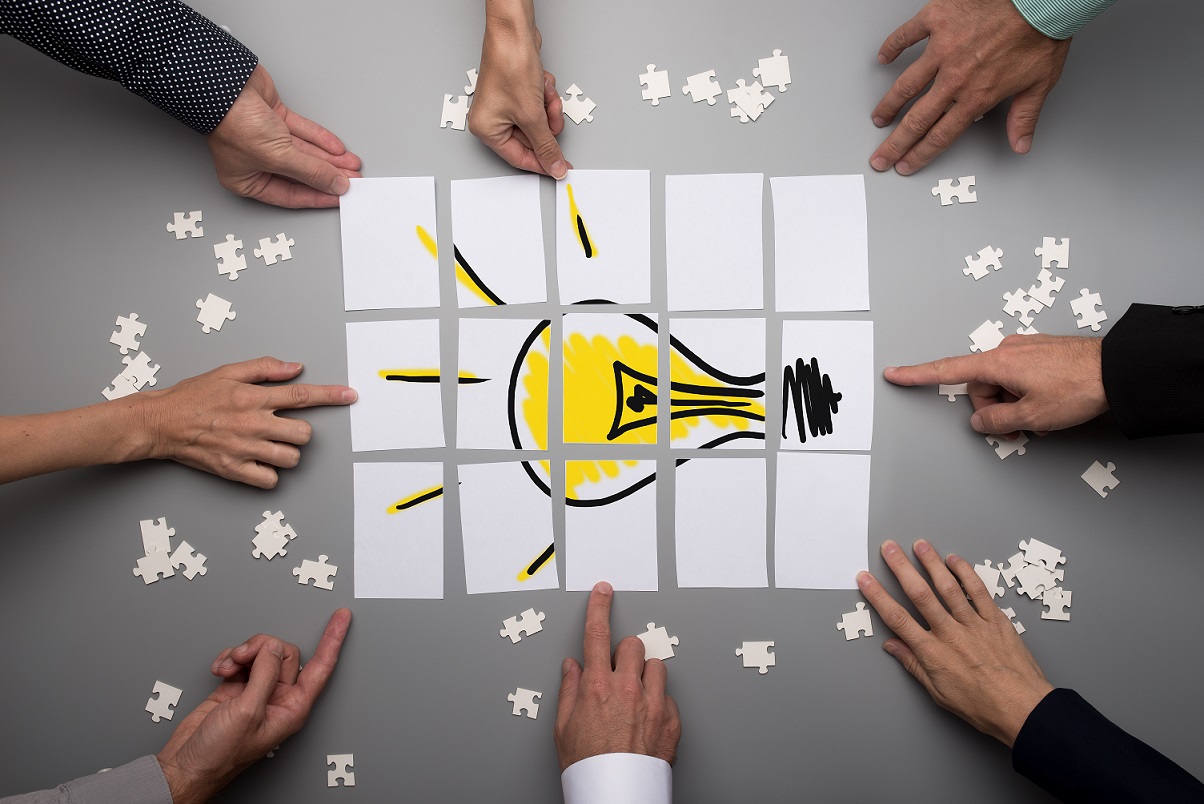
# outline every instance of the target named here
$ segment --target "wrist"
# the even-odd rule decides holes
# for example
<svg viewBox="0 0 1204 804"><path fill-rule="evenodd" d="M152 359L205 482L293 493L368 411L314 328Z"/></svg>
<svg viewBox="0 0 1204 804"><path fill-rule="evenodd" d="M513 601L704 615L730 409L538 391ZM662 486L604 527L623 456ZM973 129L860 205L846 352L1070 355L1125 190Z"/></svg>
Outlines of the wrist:
<svg viewBox="0 0 1204 804"><path fill-rule="evenodd" d="M533 0L488 0L486 4L486 25L485 38L510 42L517 40L534 40L536 36L536 27Z"/></svg>
<svg viewBox="0 0 1204 804"><path fill-rule="evenodd" d="M1004 743L1009 749L1013 747L1018 736L1029 716L1045 697L1055 688L1043 679L1026 691L1009 697L1011 706L1002 712L1001 721L995 725L992 736Z"/></svg>
<svg viewBox="0 0 1204 804"><path fill-rule="evenodd" d="M156 758L167 782L173 804L201 804L209 799L215 791L203 789L204 785L199 784L195 777L168 761L160 754Z"/></svg>

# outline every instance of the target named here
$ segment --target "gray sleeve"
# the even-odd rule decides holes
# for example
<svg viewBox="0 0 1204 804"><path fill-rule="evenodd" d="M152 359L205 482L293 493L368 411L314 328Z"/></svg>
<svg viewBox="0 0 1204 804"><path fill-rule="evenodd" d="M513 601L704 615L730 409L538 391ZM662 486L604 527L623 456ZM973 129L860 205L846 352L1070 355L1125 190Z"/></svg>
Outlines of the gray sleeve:
<svg viewBox="0 0 1204 804"><path fill-rule="evenodd" d="M174 804L164 774L154 756L145 756L112 770L77 779L54 788L0 799L0 804Z"/></svg>

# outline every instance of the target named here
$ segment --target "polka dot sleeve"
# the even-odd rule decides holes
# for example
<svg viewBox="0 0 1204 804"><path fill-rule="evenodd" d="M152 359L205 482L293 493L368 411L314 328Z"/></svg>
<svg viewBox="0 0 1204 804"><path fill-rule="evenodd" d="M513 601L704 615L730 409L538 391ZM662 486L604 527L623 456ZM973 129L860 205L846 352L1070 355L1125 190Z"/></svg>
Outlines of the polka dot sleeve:
<svg viewBox="0 0 1204 804"><path fill-rule="evenodd" d="M78 71L116 81L199 132L207 135L221 122L259 61L255 54L218 26L178 0L0 0L0 33L8 34Z"/></svg>

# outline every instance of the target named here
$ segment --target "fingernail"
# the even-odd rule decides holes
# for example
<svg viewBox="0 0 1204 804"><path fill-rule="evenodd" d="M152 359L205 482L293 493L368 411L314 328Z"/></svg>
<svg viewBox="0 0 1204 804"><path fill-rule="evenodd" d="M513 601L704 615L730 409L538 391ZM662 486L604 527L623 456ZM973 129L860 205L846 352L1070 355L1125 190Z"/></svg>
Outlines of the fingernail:
<svg viewBox="0 0 1204 804"><path fill-rule="evenodd" d="M874 117L873 120L874 125L880 128L887 125L887 121L885 118L878 116L880 117Z"/></svg>
<svg viewBox="0 0 1204 804"><path fill-rule="evenodd" d="M864 589L869 587L871 582L871 577L869 573L865 571L857 573L856 579L858 586Z"/></svg>
<svg viewBox="0 0 1204 804"><path fill-rule="evenodd" d="M898 647L895 643L891 642L886 642L883 646L885 651L889 653L890 655L895 656L897 655Z"/></svg>
<svg viewBox="0 0 1204 804"><path fill-rule="evenodd" d="M594 590L602 594L609 594L613 592L612 586L607 581L600 581L595 585Z"/></svg>
<svg viewBox="0 0 1204 804"><path fill-rule="evenodd" d="M270 640L267 646L270 653L278 658L283 659L284 650L282 644L276 640Z"/></svg>
<svg viewBox="0 0 1204 804"><path fill-rule="evenodd" d="M232 652L240 652L245 651L248 647L248 643L244 643L234 648Z"/></svg>
<svg viewBox="0 0 1204 804"><path fill-rule="evenodd" d="M220 663L217 667L218 670L228 669L234 666L234 663L228 658Z"/></svg>
<svg viewBox="0 0 1204 804"><path fill-rule="evenodd" d="M1022 154L1026 154L1030 151L1032 142L1032 135L1027 135L1022 137L1017 141L1016 148L1017 153Z"/></svg>
<svg viewBox="0 0 1204 804"><path fill-rule="evenodd" d="M886 171L890 166L888 161L885 157L877 156L872 158L870 163L872 168L877 171L880 172Z"/></svg>
<svg viewBox="0 0 1204 804"><path fill-rule="evenodd" d="M562 676L567 675L570 670L572 665L572 660L567 657L562 661Z"/></svg>
<svg viewBox="0 0 1204 804"><path fill-rule="evenodd" d="M881 552L885 555L893 555L899 551L898 545L892 540L886 540L881 547Z"/></svg>
<svg viewBox="0 0 1204 804"><path fill-rule="evenodd" d="M879 53L877 57L880 64L887 64L887 58L885 54Z"/></svg>
<svg viewBox="0 0 1204 804"><path fill-rule="evenodd" d="M299 362L291 362L287 364L286 369L290 371L299 371L303 368L303 364Z"/></svg>
<svg viewBox="0 0 1204 804"><path fill-rule="evenodd" d="M566 174L566 167L564 161L558 160L551 165L550 170L552 177L558 180L563 179Z"/></svg>
<svg viewBox="0 0 1204 804"><path fill-rule="evenodd" d="M925 554L931 551L932 549L931 545L925 540L921 539L916 541L914 545L914 551L918 554Z"/></svg>
<svg viewBox="0 0 1204 804"><path fill-rule="evenodd" d="M337 195L345 194L350 189L350 184L349 179L344 175L338 174L331 183L330 192Z"/></svg>
<svg viewBox="0 0 1204 804"><path fill-rule="evenodd" d="M980 433L985 433L983 420L981 415L975 412L970 421L971 427L976 431Z"/></svg>
<svg viewBox="0 0 1204 804"><path fill-rule="evenodd" d="M954 563L963 560L959 556L951 552L946 559L946 564Z"/></svg>
<svg viewBox="0 0 1204 804"><path fill-rule="evenodd" d="M358 398L358 391L349 388L340 393L340 401L347 403L354 403Z"/></svg>
<svg viewBox="0 0 1204 804"><path fill-rule="evenodd" d="M895 168L898 173L902 175L907 175L913 171L909 163L905 161L900 161L895 164Z"/></svg>

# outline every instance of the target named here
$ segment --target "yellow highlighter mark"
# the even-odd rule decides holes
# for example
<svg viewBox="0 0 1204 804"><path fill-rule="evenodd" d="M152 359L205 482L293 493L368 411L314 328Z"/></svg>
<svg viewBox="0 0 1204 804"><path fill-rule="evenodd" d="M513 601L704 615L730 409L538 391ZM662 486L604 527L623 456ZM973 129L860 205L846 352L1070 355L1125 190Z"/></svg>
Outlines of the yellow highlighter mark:
<svg viewBox="0 0 1204 804"><path fill-rule="evenodd" d="M454 247L456 279L472 293L487 304L492 305L502 305L506 303L492 291L477 274L461 253L458 247Z"/></svg>
<svg viewBox="0 0 1204 804"><path fill-rule="evenodd" d="M532 562L517 575L518 582L524 582L532 577L548 564L554 556L554 544L552 544Z"/></svg>
<svg viewBox="0 0 1204 804"><path fill-rule="evenodd" d="M578 241L587 260L597 256L597 250L575 200L573 187L570 182L566 187L570 214Z"/></svg>
<svg viewBox="0 0 1204 804"><path fill-rule="evenodd" d="M438 249L435 241L422 225L416 225L416 234L422 244L434 259L438 260Z"/></svg>
<svg viewBox="0 0 1204 804"><path fill-rule="evenodd" d="M443 486L439 485L416 493L395 502L390 505L387 509L387 514L395 514L414 507L442 495L444 491Z"/></svg>

